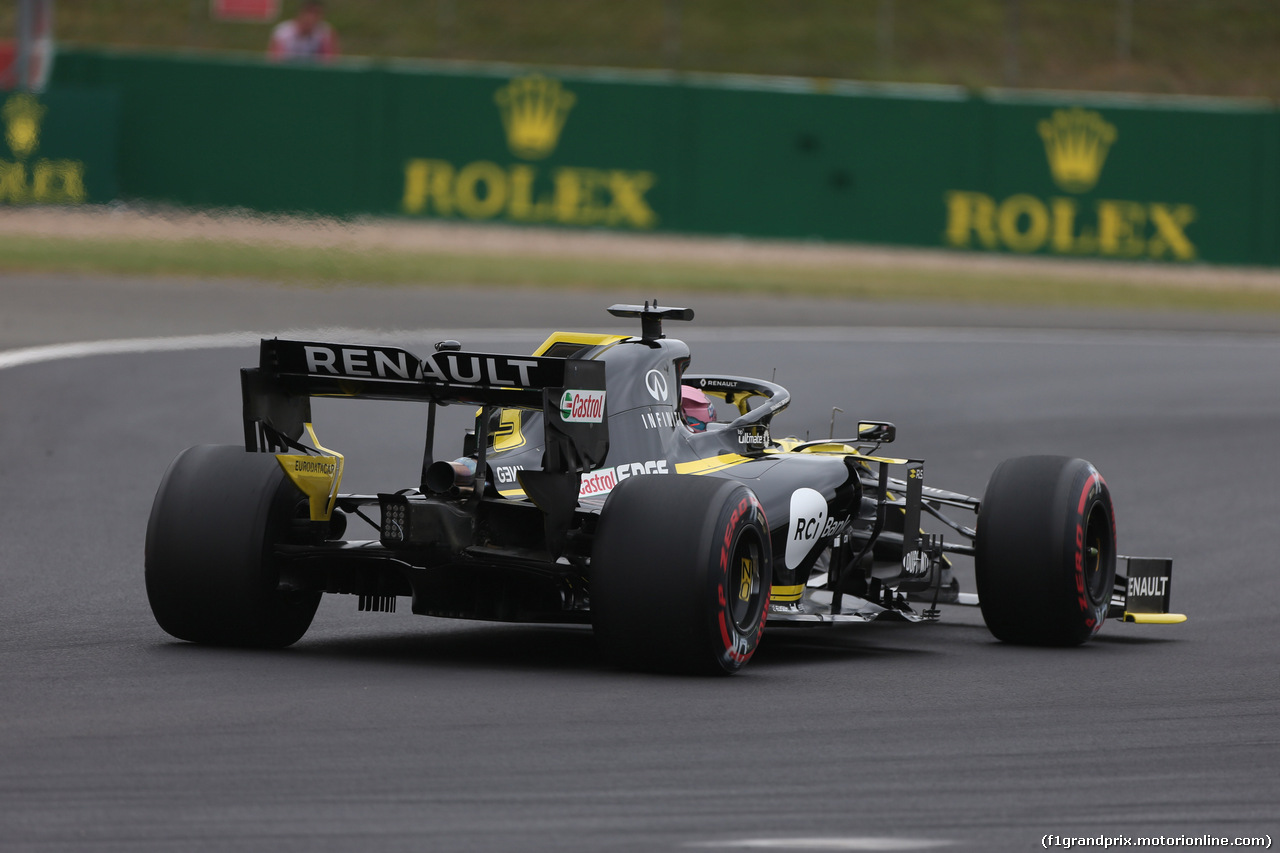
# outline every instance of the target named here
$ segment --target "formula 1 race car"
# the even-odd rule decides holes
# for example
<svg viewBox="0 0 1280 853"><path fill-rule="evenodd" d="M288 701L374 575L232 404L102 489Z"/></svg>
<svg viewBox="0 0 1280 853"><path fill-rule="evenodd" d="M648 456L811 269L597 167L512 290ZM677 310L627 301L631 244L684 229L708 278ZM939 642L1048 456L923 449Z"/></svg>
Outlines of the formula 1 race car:
<svg viewBox="0 0 1280 853"><path fill-rule="evenodd" d="M693 311L655 304L612 306L611 315L640 320L640 336L554 332L532 356L467 352L455 341L441 341L425 359L394 347L263 339L259 367L241 370L245 446L197 446L182 452L169 467L156 494L147 532L145 581L151 608L161 628L177 638L200 643L283 648L304 636L323 592L355 595L361 611L392 611L399 596L410 597L414 614L501 621L591 624L606 656L624 667L663 671L734 673L750 660L766 627L895 619L916 622L938 619L940 603L978 604L993 635L1009 643L1075 645L1092 638L1108 617L1138 622L1179 622L1186 617L1169 613L1171 560L1117 556L1111 495L1100 473L1085 460L1043 456L1010 459L996 467L982 500L926 486L922 461L878 454L897 429L886 421L860 421L853 436L809 441L771 436L771 421L791 400L785 388L771 382L735 376L688 374L689 346L663 334L663 321L692 319ZM420 401L427 405L426 449L417 483L380 494L341 494L344 456L320 445L311 422L311 397ZM437 406L477 405L476 425L457 460L434 457ZM978 596L960 592L950 562L956 554L973 557ZM687 413L681 397L691 397L735 413L726 422ZM348 523L369 523L373 538L345 539ZM976 513L974 527L951 519L956 510ZM927 521L958 536L922 532Z"/></svg>

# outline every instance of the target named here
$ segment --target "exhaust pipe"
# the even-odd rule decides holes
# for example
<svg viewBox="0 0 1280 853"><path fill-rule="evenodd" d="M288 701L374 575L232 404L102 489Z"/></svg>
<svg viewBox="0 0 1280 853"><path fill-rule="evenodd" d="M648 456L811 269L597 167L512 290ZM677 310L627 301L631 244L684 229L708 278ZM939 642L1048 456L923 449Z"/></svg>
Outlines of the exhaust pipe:
<svg viewBox="0 0 1280 853"><path fill-rule="evenodd" d="M475 464L474 460L448 462L441 460L431 464L427 469L423 485L433 493L455 497L468 496L474 493L476 477Z"/></svg>

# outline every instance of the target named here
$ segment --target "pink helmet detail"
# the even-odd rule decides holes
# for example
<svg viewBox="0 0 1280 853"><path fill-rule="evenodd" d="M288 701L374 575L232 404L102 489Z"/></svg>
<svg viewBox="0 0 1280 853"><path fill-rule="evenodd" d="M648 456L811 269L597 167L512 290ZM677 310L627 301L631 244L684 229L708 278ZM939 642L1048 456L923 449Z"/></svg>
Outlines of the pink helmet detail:
<svg viewBox="0 0 1280 853"><path fill-rule="evenodd" d="M716 411L708 396L700 390L686 385L681 385L681 410L690 427L698 431L705 431L707 424L717 421Z"/></svg>

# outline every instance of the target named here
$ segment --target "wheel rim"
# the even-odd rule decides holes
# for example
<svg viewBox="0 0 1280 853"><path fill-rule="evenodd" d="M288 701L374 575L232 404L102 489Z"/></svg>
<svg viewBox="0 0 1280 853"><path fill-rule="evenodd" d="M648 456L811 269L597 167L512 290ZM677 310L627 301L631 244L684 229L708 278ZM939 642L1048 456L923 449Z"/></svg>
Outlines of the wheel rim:
<svg viewBox="0 0 1280 853"><path fill-rule="evenodd" d="M754 531L747 530L740 534L734 546L729 569L728 607L730 619L740 632L747 633L757 625L762 609L760 605L764 595L763 560L763 549Z"/></svg>
<svg viewBox="0 0 1280 853"><path fill-rule="evenodd" d="M1111 560L1111 544L1110 527L1104 508L1100 503L1091 509L1086 526L1084 541L1084 567L1086 588L1093 603L1100 603L1109 597L1110 590L1106 589L1108 573L1106 569Z"/></svg>

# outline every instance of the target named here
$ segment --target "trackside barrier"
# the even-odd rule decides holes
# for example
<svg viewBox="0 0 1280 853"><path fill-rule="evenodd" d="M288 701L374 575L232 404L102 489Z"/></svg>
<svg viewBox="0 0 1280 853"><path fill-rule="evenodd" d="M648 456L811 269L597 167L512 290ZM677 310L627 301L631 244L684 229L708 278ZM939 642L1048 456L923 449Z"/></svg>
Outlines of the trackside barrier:
<svg viewBox="0 0 1280 853"><path fill-rule="evenodd" d="M116 196L117 109L115 93L103 90L86 90L64 87L57 92L37 94L0 91L0 122L3 126L3 140L0 144L0 205L50 205L108 201Z"/></svg>
<svg viewBox="0 0 1280 853"><path fill-rule="evenodd" d="M1250 264L1280 264L1280 112L1265 102L1066 93L968 91L953 87L876 85L788 79L417 62L346 62L324 67L283 66L249 58L63 50L47 98L73 86L113 93L119 103L118 191L123 196L193 205L345 215L363 214L947 247L969 251Z"/></svg>

